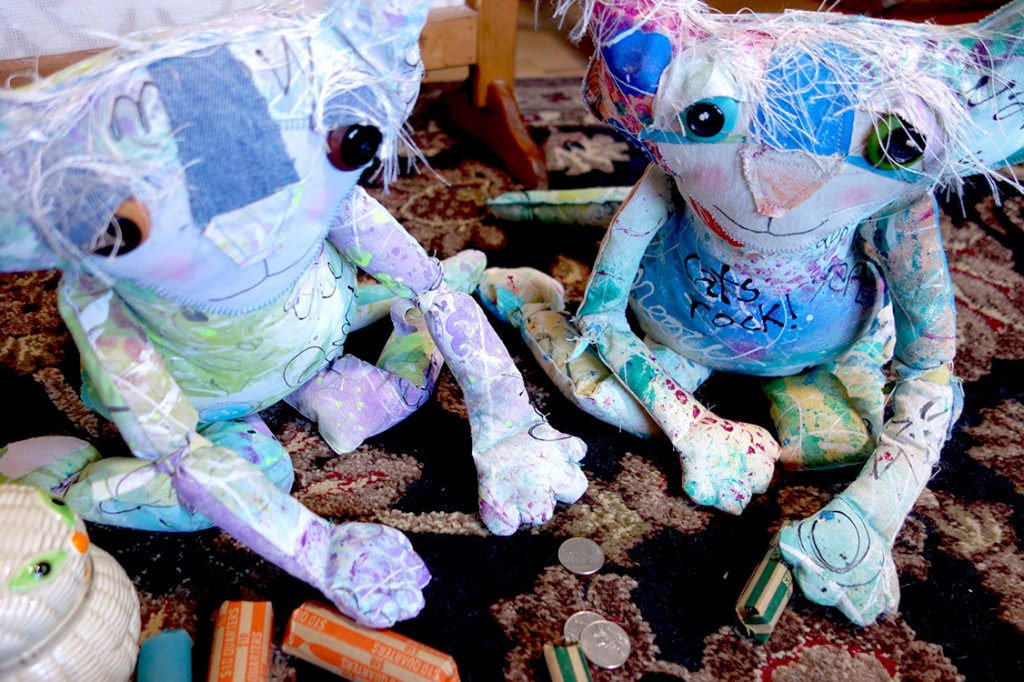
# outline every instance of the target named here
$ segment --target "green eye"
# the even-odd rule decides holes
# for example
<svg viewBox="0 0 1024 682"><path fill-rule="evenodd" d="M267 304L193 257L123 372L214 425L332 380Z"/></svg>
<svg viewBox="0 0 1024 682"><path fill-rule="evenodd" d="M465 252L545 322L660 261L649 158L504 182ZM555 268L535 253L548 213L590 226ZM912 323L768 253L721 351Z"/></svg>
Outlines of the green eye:
<svg viewBox="0 0 1024 682"><path fill-rule="evenodd" d="M10 592L24 592L33 590L46 584L60 572L67 558L67 552L63 550L53 550L39 554L12 574L9 583Z"/></svg>
<svg viewBox="0 0 1024 682"><path fill-rule="evenodd" d="M880 119L866 144L864 156L870 165L881 170L894 171L907 168L916 163L923 157L926 145L925 137L911 125L893 113Z"/></svg>
<svg viewBox="0 0 1024 682"><path fill-rule="evenodd" d="M735 100L725 97L716 97L699 101L688 107L680 116L686 136L695 141L710 143L719 141L727 136L735 127L738 117L738 106Z"/></svg>
<svg viewBox="0 0 1024 682"><path fill-rule="evenodd" d="M63 500L57 498L40 489L39 493L45 505L52 510L61 516L64 522L70 527L74 527L76 520L74 512L67 505Z"/></svg>

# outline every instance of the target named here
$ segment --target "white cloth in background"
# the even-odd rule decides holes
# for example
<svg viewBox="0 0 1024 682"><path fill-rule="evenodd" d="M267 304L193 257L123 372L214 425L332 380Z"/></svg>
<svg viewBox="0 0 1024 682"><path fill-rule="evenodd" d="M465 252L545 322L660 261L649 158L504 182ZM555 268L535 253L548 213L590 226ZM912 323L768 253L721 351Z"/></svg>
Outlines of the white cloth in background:
<svg viewBox="0 0 1024 682"><path fill-rule="evenodd" d="M0 59L6 59L64 53L109 47L115 38L135 31L190 24L233 13L261 4L275 4L266 0L0 0Z"/></svg>
<svg viewBox="0 0 1024 682"><path fill-rule="evenodd" d="M0 0L0 60L98 49L110 46L115 38L135 31L191 24L258 6L281 4L283 0ZM464 5L464 0L432 0L434 8ZM323 0L305 0L308 6L322 5Z"/></svg>

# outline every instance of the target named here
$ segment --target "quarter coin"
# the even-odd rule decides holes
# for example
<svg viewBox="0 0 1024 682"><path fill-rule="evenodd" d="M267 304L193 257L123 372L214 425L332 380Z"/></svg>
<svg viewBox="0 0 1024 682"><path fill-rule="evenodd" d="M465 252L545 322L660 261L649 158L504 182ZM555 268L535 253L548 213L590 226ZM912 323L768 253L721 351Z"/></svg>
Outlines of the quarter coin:
<svg viewBox="0 0 1024 682"><path fill-rule="evenodd" d="M582 632L585 627L591 623L604 619L601 615L593 611L579 611L570 616L566 621L563 627L563 635L566 641L570 643L578 643Z"/></svg>
<svg viewBox="0 0 1024 682"><path fill-rule="evenodd" d="M595 573L604 565L604 554L602 548L595 542L586 538L571 538L562 543L558 551L558 557L561 564L571 572L582 575L589 575Z"/></svg>
<svg viewBox="0 0 1024 682"><path fill-rule="evenodd" d="M604 669L615 669L623 665L630 655L631 647L628 636L624 629L612 622L605 620L599 620L586 625L581 633L579 645L588 661L595 666Z"/></svg>

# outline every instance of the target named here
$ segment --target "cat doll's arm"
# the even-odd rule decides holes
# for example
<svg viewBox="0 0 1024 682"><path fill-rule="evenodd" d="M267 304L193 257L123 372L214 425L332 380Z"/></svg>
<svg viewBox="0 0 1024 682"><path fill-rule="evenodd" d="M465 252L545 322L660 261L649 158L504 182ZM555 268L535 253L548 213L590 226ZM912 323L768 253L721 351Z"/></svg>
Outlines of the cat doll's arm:
<svg viewBox="0 0 1024 682"><path fill-rule="evenodd" d="M955 304L952 285L939 230L938 209L929 195L878 225L874 242L892 299L896 326L895 368L898 377L889 400L891 415L885 421L877 450L862 473L845 494L857 499L870 518L872 525L891 543L929 478L962 406L961 384L952 373L956 344Z"/></svg>
<svg viewBox="0 0 1024 682"><path fill-rule="evenodd" d="M895 386L889 398L889 408L876 449L854 482L818 514L783 529L780 539L782 552L795 571L805 594L818 603L836 606L854 622L866 626L882 613L895 608L899 601L899 582L890 549L905 519L925 487L962 405L962 389L952 370L956 330L952 285L939 233L937 210L930 195L864 228L888 283L896 321Z"/></svg>
<svg viewBox="0 0 1024 682"><path fill-rule="evenodd" d="M557 432L531 404L525 385L509 354L473 298L450 289L442 279L442 269L438 261L429 257L411 235L377 202L358 187L337 215L328 237L352 262L390 288L396 295L412 299L423 316L427 329L462 388L469 415L479 487L481 516L493 534L510 535L522 524L541 524L552 517L556 501L573 502L583 495L588 484L578 464L587 450L582 440Z"/></svg>
<svg viewBox="0 0 1024 682"><path fill-rule="evenodd" d="M668 437L682 460L684 471L684 490L699 504L711 505L730 513L739 514L750 501L752 494L764 491L770 481L778 454L778 446L767 432L758 426L725 420L713 414L697 401L690 391L673 380L645 344L631 329L626 317L626 308L632 285L646 249L661 227L674 218L677 197L672 178L652 164L613 219L599 252L584 299L575 321L585 343L594 345L603 361L641 404Z"/></svg>
<svg viewBox="0 0 1024 682"><path fill-rule="evenodd" d="M130 485L143 485L155 476L168 475L181 501L278 566L322 590L338 608L367 626L387 627L418 612L423 606L422 589L430 576L404 535L388 527L359 523L335 525L312 513L288 493L277 488L260 469L232 450L216 445L198 433L198 414L178 385L140 323L116 293L90 278L67 276L63 282L59 300L62 315L74 339L95 390L135 456L154 462L152 468L118 484L118 490Z"/></svg>
<svg viewBox="0 0 1024 682"><path fill-rule="evenodd" d="M690 397L685 403L678 398L680 388L672 382L644 343L631 329L625 316L629 295L643 256L654 236L672 217L675 211L673 179L652 163L614 217L602 243L575 322L585 342L595 345L602 359L666 432L674 444L686 435L689 427L702 410Z"/></svg>

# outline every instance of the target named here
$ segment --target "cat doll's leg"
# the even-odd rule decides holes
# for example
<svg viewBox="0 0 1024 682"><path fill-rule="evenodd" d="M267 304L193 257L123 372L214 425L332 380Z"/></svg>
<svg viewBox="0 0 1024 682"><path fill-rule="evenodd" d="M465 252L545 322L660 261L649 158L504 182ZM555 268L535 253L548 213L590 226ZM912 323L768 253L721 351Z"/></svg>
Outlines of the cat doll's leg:
<svg viewBox="0 0 1024 682"><path fill-rule="evenodd" d="M564 306L562 285L556 280L539 271L528 268L506 269L492 268L485 271L478 293L483 305L493 314L517 328L537 361L552 381L567 398L585 412L605 422L641 437L649 437L659 432L658 427L634 398L602 362L594 349L589 346L578 353L578 332L569 320Z"/></svg>
<svg viewBox="0 0 1024 682"><path fill-rule="evenodd" d="M959 382L947 366L925 371L911 369L897 363L897 387L892 396L892 416L884 425L876 448L859 475L848 488L814 516L786 526L780 536L781 549L787 562L793 566L798 583L808 598L818 603L836 606L854 622L861 625L871 624L882 612L894 609L899 603L899 583L891 548L903 523L931 476L942 446L961 411L962 393Z"/></svg>
<svg viewBox="0 0 1024 682"><path fill-rule="evenodd" d="M472 435L474 461L477 467L481 515L491 532L503 535L513 534L522 523L538 525L550 519L558 502L572 503L584 493L588 483L578 465L586 450L585 442L554 430L533 406L519 371L478 305L470 296L453 290L444 280L441 268L375 199L356 189L351 200L337 212L328 238L341 252L350 256L364 272L391 286L396 295L413 300L423 316L427 329L463 391Z"/></svg>
<svg viewBox="0 0 1024 682"><path fill-rule="evenodd" d="M285 399L304 416L318 423L321 434L335 452L352 452L366 439L384 431L405 419L430 397L444 360L425 326L421 315L409 301L395 296L394 291L381 283L360 285L357 295L357 307L352 330L357 330L381 319L390 312L394 330L376 363L372 364L350 355L341 356L314 378ZM469 249L443 261L443 279L453 290L468 293L476 288L486 264L485 255Z"/></svg>
<svg viewBox="0 0 1024 682"><path fill-rule="evenodd" d="M394 330L375 366L351 355L342 355L285 400L303 415L317 423L320 433L333 450L340 453L353 451L366 439L384 431L405 419L429 398L443 364L443 358L425 328L421 313L406 299L394 299L390 308Z"/></svg>
<svg viewBox="0 0 1024 682"><path fill-rule="evenodd" d="M894 343L894 328L891 305L882 309L866 335L838 359L799 375L775 379L767 383L765 390L771 401L771 411L781 447L780 460L789 469L834 467L860 463L869 457L875 448L881 428L886 397L884 367L892 358Z"/></svg>
<svg viewBox="0 0 1024 682"><path fill-rule="evenodd" d="M42 488L59 497L87 521L140 530L188 532L206 529L213 525L211 521L188 506L183 506L169 476L162 473L155 462L133 457L102 457L92 445L76 438L64 437L43 437L12 444L3 450L10 455L0 458L0 472L5 459L10 467L14 458L31 463L32 470L21 472L15 480ZM288 452L274 437L259 416L254 414L239 420L201 424L197 431L217 446L232 450L259 469L276 488L289 492L294 479L292 465Z"/></svg>

